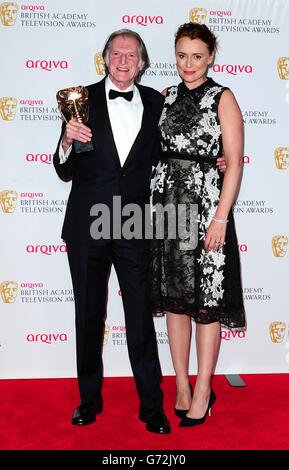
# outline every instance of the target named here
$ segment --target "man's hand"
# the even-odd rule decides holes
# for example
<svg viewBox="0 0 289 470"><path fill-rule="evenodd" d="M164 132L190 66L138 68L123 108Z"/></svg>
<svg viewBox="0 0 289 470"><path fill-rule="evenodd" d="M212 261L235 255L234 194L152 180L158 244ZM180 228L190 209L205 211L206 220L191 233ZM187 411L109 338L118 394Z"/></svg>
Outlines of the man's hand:
<svg viewBox="0 0 289 470"><path fill-rule="evenodd" d="M226 161L224 156L217 158L217 163L216 163L219 170L223 173L225 173L226 169Z"/></svg>
<svg viewBox="0 0 289 470"><path fill-rule="evenodd" d="M61 144L64 151L65 153L67 150L72 144L74 140L77 140L85 143L91 140L92 136L92 133L90 129L82 123L76 122L78 121L74 118L73 118L67 123L65 132L63 136Z"/></svg>

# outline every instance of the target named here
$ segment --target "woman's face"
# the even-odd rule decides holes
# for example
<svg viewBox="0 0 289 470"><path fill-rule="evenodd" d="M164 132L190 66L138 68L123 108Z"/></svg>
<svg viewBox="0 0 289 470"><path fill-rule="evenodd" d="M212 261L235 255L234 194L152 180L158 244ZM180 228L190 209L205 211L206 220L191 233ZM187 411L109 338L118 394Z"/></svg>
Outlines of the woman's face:
<svg viewBox="0 0 289 470"><path fill-rule="evenodd" d="M206 43L199 39L191 39L187 37L182 37L177 41L176 48L176 63L179 75L183 80L186 86L190 89L196 88L203 83L206 79L208 65L213 61L213 54L210 54Z"/></svg>

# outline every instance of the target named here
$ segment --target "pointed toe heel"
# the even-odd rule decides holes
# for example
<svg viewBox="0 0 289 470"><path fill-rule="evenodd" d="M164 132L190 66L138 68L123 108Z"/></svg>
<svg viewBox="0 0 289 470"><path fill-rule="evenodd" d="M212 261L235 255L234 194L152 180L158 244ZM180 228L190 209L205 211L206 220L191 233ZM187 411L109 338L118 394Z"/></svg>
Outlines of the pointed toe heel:
<svg viewBox="0 0 289 470"><path fill-rule="evenodd" d="M183 409L179 409L175 407L174 410L175 415L180 419L184 419L189 410L187 409L181 410ZM192 387L191 383L189 383L189 387L191 396L192 398Z"/></svg>
<svg viewBox="0 0 289 470"><path fill-rule="evenodd" d="M211 416L212 407L216 400L216 396L213 390L211 390L210 396L207 409L203 417L199 418L191 418L187 416L184 417L179 424L180 427L190 427L203 424L208 416Z"/></svg>
<svg viewBox="0 0 289 470"><path fill-rule="evenodd" d="M176 416L180 419L184 419L189 410L187 409L182 410L180 409L174 408L174 412Z"/></svg>

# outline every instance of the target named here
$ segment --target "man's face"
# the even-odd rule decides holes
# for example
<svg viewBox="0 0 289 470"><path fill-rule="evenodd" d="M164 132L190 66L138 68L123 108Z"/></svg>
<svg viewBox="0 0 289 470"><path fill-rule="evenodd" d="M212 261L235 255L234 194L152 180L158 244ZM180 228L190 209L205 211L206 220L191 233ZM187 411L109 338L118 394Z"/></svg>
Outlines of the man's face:
<svg viewBox="0 0 289 470"><path fill-rule="evenodd" d="M115 85L120 89L124 89L132 84L142 68L144 64L141 59L138 41L136 38L126 35L122 35L113 39L108 54L108 61L107 65L110 78Z"/></svg>

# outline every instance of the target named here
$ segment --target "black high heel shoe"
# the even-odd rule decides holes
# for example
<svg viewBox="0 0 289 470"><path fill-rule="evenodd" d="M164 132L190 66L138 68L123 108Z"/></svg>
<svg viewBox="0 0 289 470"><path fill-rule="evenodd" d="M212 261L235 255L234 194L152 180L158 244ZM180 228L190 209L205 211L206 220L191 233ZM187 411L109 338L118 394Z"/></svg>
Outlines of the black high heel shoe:
<svg viewBox="0 0 289 470"><path fill-rule="evenodd" d="M202 418L191 418L187 416L185 416L179 424L180 427L189 427L199 425L204 423L208 415L211 416L211 409L216 400L216 396L212 388L211 391L210 396L206 412Z"/></svg>
<svg viewBox="0 0 289 470"><path fill-rule="evenodd" d="M174 411L176 416L181 419L185 418L188 411L190 410L186 409L183 409L185 410L177 409L175 406ZM192 386L190 382L189 383L189 387L191 395L192 398Z"/></svg>

